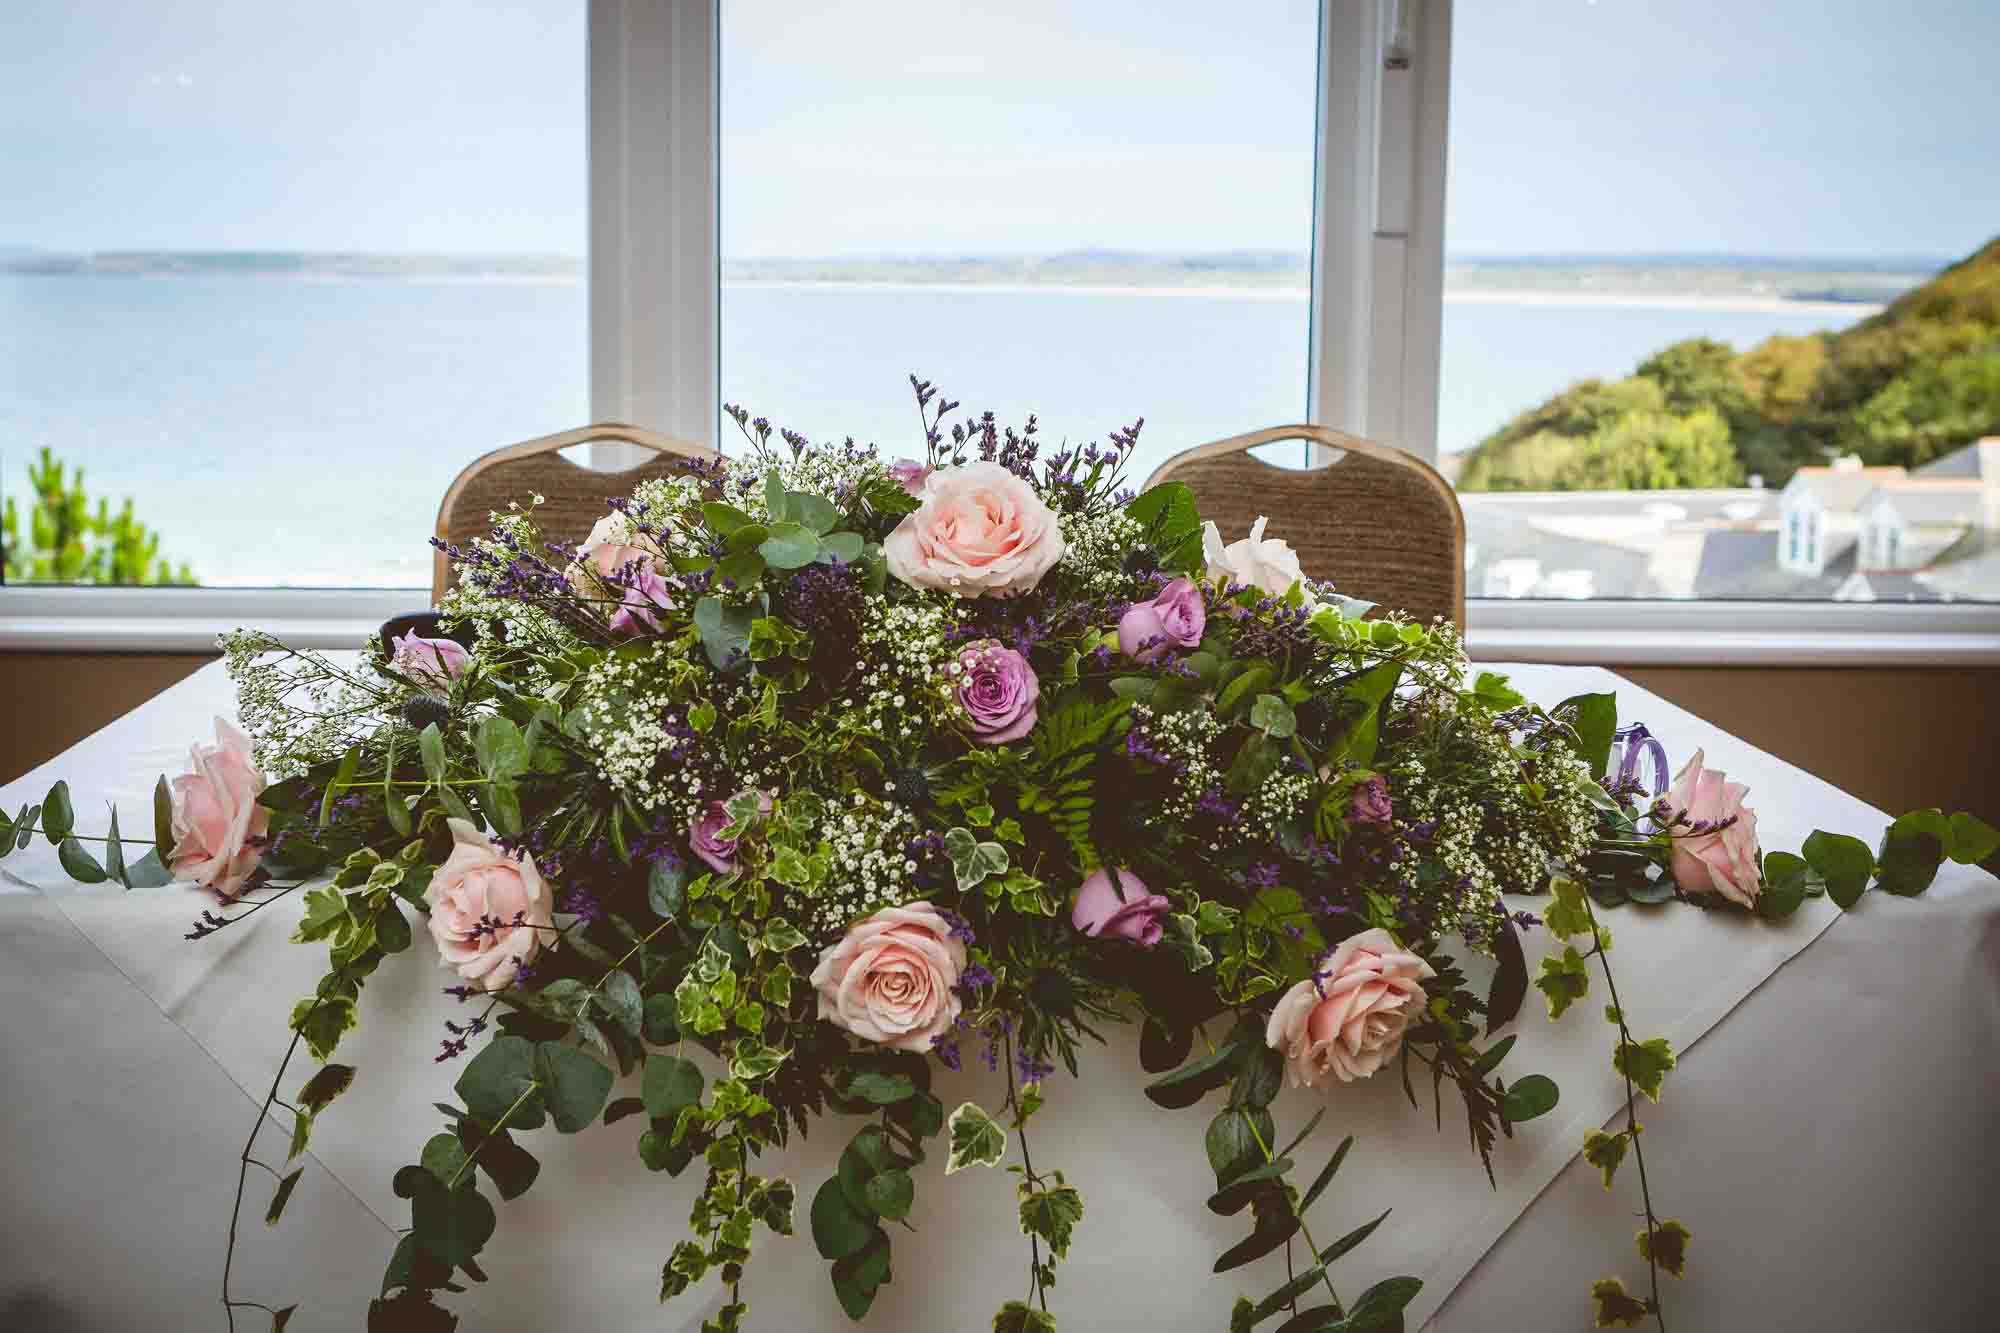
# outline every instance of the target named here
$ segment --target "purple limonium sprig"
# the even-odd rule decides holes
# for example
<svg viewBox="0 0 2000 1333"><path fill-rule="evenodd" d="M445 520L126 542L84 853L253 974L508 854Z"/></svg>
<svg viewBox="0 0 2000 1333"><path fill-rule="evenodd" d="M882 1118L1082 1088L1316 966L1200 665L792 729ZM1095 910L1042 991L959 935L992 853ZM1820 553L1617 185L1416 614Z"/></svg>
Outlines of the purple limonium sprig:
<svg viewBox="0 0 2000 1333"><path fill-rule="evenodd" d="M938 913L946 922L949 927L947 938L959 940L968 945L974 944L976 938L968 919L948 909L938 908ZM966 975L970 975L970 970L977 970L984 973L984 969L974 965L974 969L969 969ZM914 847L919 840L913 840L910 846ZM989 984L991 979L991 974L986 972Z"/></svg>
<svg viewBox="0 0 2000 1333"><path fill-rule="evenodd" d="M597 923L604 918L605 912L596 895L584 886L574 885L566 891L559 905L559 910L574 916L587 925Z"/></svg>
<svg viewBox="0 0 2000 1333"><path fill-rule="evenodd" d="M969 999L974 997L978 991L993 986L996 980L993 973L982 965L975 963L967 967L961 974L955 987Z"/></svg>

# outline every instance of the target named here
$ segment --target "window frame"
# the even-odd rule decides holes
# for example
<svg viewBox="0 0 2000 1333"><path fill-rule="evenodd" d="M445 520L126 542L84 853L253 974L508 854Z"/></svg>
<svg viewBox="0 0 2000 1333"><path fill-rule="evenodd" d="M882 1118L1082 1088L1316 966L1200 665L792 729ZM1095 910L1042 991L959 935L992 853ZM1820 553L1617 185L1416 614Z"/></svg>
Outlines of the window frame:
<svg viewBox="0 0 2000 1333"><path fill-rule="evenodd" d="M1444 258L1443 236L1453 0L1321 0L1308 379L1308 419L1435 459ZM587 17L590 400L598 421L632 421L712 444L719 416L718 0L587 0ZM1478 659L1634 665L1984 665L2000 663L2000 604L1663 601L1472 600L1468 608L1467 645ZM254 623L301 647L354 647L382 621L422 604L423 590L43 587L0 586L0 651L203 652L224 629ZM621 446L600 446L593 456L600 465L622 466Z"/></svg>

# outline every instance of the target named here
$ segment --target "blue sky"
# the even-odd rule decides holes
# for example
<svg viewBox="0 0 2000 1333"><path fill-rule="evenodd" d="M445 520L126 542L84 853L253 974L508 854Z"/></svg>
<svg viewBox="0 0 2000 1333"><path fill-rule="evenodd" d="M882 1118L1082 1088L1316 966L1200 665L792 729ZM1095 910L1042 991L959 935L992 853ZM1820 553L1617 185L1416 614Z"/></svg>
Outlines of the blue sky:
<svg viewBox="0 0 2000 1333"><path fill-rule="evenodd" d="M1039 252L1089 246L1145 250L1304 248L1309 241L1315 6L1300 0L1107 0L947 5L851 0L805 5L724 0L724 251L736 255ZM160 248L579 253L585 243L582 0L346 0L338 6L251 0L8 0L0 9L0 242L63 249ZM1447 246L1456 253L1720 251L1826 255L1961 254L2000 231L2000 5L1963 2L1638 0L1460 0L1455 58Z"/></svg>

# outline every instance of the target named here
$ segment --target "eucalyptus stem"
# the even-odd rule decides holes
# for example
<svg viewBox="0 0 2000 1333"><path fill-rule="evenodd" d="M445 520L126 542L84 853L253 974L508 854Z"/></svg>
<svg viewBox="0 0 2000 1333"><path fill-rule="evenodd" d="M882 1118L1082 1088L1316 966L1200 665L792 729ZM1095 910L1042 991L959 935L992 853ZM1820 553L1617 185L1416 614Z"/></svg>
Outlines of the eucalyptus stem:
<svg viewBox="0 0 2000 1333"><path fill-rule="evenodd" d="M516 1099L491 1126L489 1131L459 1165L446 1185L447 1192L453 1189L487 1143L502 1130L516 1110L522 1106L528 1098L542 1088L541 1082L531 1080Z"/></svg>
<svg viewBox="0 0 2000 1333"><path fill-rule="evenodd" d="M1655 1250L1658 1222L1651 1200L1639 1124L1636 1118L1636 1090L1631 1077L1629 1067L1623 1073L1626 1096L1626 1117L1631 1146L1638 1172L1647 1227L1648 1243L1646 1247L1649 1270L1651 1306L1660 1333L1666 1332L1658 1279L1658 1262ZM1627 1025L1589 894L1579 894L1593 931L1594 952L1604 976L1619 1036L1620 1050L1636 1045Z"/></svg>
<svg viewBox="0 0 2000 1333"><path fill-rule="evenodd" d="M1299 1222L1299 1231L1315 1263L1318 1264L1320 1251L1302 1214L1295 1212L1295 1216ZM1267 1163L1274 1160L1271 1148L1265 1142L1253 1119L1245 1115L1244 1119ZM1320 1277L1330 1299L1335 1306L1344 1311L1343 1306L1331 1281L1330 1274L1322 1264Z"/></svg>

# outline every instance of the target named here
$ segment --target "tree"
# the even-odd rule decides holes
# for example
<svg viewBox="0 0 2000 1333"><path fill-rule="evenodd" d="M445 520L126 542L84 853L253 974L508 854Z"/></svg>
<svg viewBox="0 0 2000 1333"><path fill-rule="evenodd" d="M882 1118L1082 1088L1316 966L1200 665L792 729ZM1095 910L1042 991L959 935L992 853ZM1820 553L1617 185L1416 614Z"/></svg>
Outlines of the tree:
<svg viewBox="0 0 2000 1333"><path fill-rule="evenodd" d="M159 537L136 518L132 499L126 498L115 516L101 497L92 511L80 467L72 477L46 446L27 468L34 499L24 522L14 497L7 498L4 515L4 570L7 581L103 584L192 584L197 581L185 562L176 567L159 555Z"/></svg>

